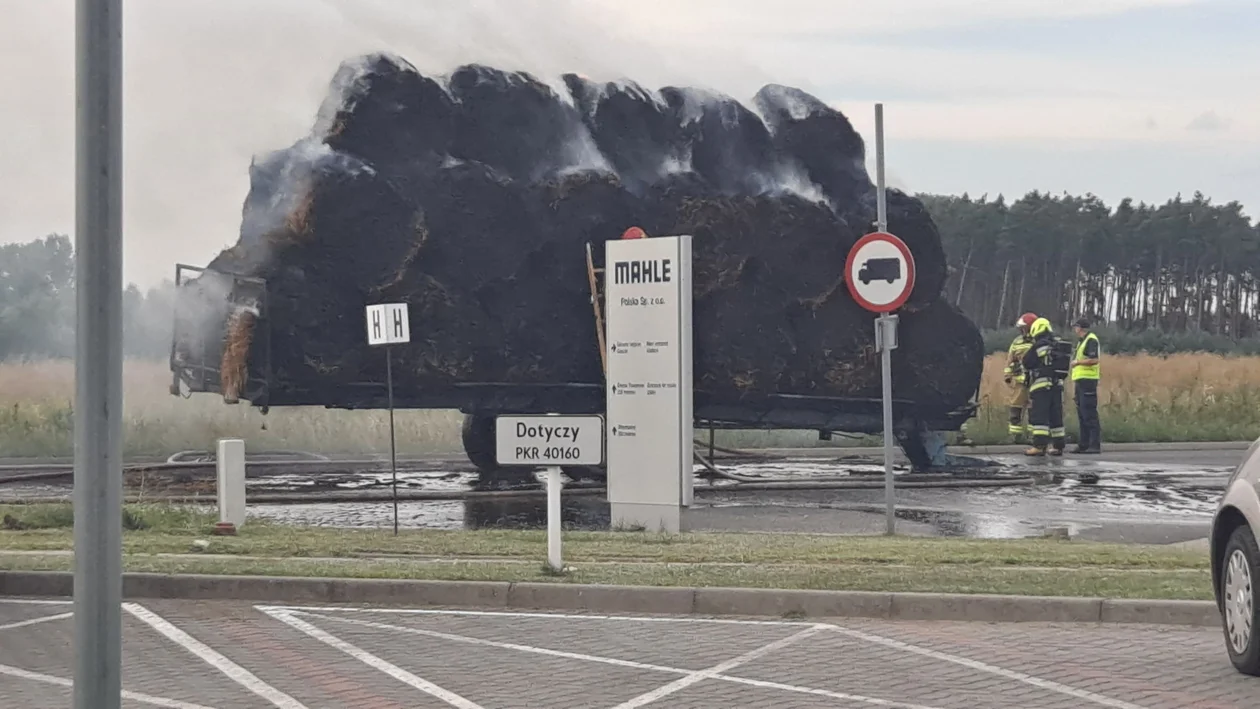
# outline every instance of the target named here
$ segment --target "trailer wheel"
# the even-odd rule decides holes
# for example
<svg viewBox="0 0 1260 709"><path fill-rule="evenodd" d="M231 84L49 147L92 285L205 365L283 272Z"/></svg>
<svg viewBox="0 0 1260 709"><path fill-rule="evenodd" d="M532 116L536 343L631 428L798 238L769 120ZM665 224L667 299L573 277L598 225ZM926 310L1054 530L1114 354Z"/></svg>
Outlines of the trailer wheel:
<svg viewBox="0 0 1260 709"><path fill-rule="evenodd" d="M495 471L500 467L497 463L495 446L496 428L496 419L492 416L483 416L468 414L464 418L461 435L463 447L470 462L483 474Z"/></svg>
<svg viewBox="0 0 1260 709"><path fill-rule="evenodd" d="M462 429L462 441L467 457L478 471L479 487L487 488L518 487L536 482L533 469L501 466L497 463L496 448L496 418L492 416L467 414L464 418Z"/></svg>

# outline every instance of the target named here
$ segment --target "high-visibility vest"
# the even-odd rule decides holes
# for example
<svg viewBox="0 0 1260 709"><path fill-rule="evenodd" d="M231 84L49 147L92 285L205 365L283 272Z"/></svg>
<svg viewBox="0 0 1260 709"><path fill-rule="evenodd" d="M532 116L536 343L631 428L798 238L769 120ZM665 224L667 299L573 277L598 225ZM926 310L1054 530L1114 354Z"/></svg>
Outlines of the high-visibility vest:
<svg viewBox="0 0 1260 709"><path fill-rule="evenodd" d="M1073 381L1084 379L1096 380L1100 379L1100 364L1094 364L1086 366L1077 366L1072 369L1071 377ZM1092 331L1079 341L1076 349L1075 358L1077 361L1085 359L1085 348L1087 344L1091 339L1098 344L1098 338ZM1098 349L1099 359L1101 355L1101 346L1099 342Z"/></svg>

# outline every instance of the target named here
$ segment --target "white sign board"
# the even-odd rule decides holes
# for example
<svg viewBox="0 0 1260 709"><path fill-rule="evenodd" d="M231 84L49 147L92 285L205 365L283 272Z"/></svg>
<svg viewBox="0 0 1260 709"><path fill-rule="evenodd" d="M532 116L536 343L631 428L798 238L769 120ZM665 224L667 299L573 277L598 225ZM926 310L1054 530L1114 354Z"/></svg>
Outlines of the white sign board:
<svg viewBox="0 0 1260 709"><path fill-rule="evenodd" d="M599 416L519 415L501 415L496 418L496 460L502 466L598 466L604 462L604 420Z"/></svg>
<svg viewBox="0 0 1260 709"><path fill-rule="evenodd" d="M898 238L886 232L875 232L862 237L850 251L846 264L846 280L850 293L857 303L869 311L880 313L890 312L902 306L908 298L913 288L915 277L914 261L908 247Z"/></svg>
<svg viewBox="0 0 1260 709"><path fill-rule="evenodd" d="M407 303L390 303L366 306L366 323L368 344L372 346L406 343L410 341L409 315Z"/></svg>
<svg viewBox="0 0 1260 709"><path fill-rule="evenodd" d="M692 277L690 235L606 241L605 282L607 365L607 419L608 495L615 523L677 532L681 507L691 505L693 482Z"/></svg>

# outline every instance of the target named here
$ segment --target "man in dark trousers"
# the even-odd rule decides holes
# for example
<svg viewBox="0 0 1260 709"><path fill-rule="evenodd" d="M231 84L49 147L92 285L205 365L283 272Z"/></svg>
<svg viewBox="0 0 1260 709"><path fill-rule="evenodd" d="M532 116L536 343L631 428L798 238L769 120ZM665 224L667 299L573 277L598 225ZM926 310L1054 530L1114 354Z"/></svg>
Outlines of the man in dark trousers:
<svg viewBox="0 0 1260 709"><path fill-rule="evenodd" d="M1090 331L1091 321L1083 317L1076 321L1074 330L1078 340L1071 366L1071 374L1080 429L1079 444L1073 452L1079 454L1101 454L1101 428L1098 410L1098 390L1100 375L1100 361L1101 351L1099 339L1096 334Z"/></svg>
<svg viewBox="0 0 1260 709"><path fill-rule="evenodd" d="M1028 332L1034 343L1024 356L1023 369L1027 372L1030 400L1029 418L1033 434L1033 445L1024 452L1028 456L1062 456L1065 445L1065 432L1063 420L1063 381L1068 375L1070 356L1070 346L1055 335L1048 320L1042 317L1035 319Z"/></svg>

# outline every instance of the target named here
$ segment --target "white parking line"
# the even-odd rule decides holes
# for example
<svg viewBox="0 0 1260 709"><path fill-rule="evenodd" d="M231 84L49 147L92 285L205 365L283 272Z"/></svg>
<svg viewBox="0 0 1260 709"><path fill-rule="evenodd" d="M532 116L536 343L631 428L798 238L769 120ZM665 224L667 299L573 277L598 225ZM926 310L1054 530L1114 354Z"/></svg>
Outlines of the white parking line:
<svg viewBox="0 0 1260 709"><path fill-rule="evenodd" d="M4 625L0 625L0 631L17 628L53 621L70 618L73 617L73 612L68 612L59 614L20 621L9 623Z"/></svg>
<svg viewBox="0 0 1260 709"><path fill-rule="evenodd" d="M215 709L212 707L140 693L123 690L122 697L134 701L168 709ZM0 665L0 674L8 675L22 679L50 684L68 688L72 688L74 683L70 680L50 675L25 670L5 665Z"/></svg>
<svg viewBox="0 0 1260 709"><path fill-rule="evenodd" d="M479 705L459 695L427 681L381 658L336 637L282 610L264 610L266 614L312 637L353 657L361 662L410 686L437 698L459 709L485 709Z"/></svg>
<svg viewBox="0 0 1260 709"><path fill-rule="evenodd" d="M1010 670L960 656L933 650L882 636L842 627L832 624L827 624L831 629L847 636L907 652L947 662L1076 698L1085 700L1114 709L1150 709L1141 705L1123 701L1031 675Z"/></svg>
<svg viewBox="0 0 1260 709"><path fill-rule="evenodd" d="M170 640L178 644L240 685L254 694L265 699L280 709L307 709L302 703L268 684L247 670L139 604L125 602L122 607L130 614L149 625Z"/></svg>
<svg viewBox="0 0 1260 709"><path fill-rule="evenodd" d="M855 695L814 688L785 684L720 674L713 677L715 679L762 688L826 697L843 701L862 703L889 709L941 709L940 707L888 700L860 695Z"/></svg>
<svg viewBox="0 0 1260 709"><path fill-rule="evenodd" d="M290 606L256 605L255 609L264 612L273 611L336 612L382 614L460 616L481 617L528 618L578 620L628 621L654 623L733 625L756 626L779 626L810 627L811 623L799 621L774 621L710 618L651 616L626 616L591 614L572 614L537 612L482 611L441 609L386 608L325 606Z"/></svg>
<svg viewBox="0 0 1260 709"><path fill-rule="evenodd" d="M606 657L489 640L424 629L393 625L351 618L341 618L302 611L289 611L293 613L324 620L382 630L400 632L470 644L504 649L542 655L644 670L684 675L692 674L693 670L658 665ZM713 679L763 688L825 697L844 701L862 703L893 709L940 709L932 706L909 703L774 682L750 679L723 674L716 674Z"/></svg>
<svg viewBox="0 0 1260 709"><path fill-rule="evenodd" d="M770 643L744 654L703 670L692 672L685 676L668 684L619 704L613 709L633 709L647 705L706 679L711 679L718 675L733 669L824 630L826 626L814 625L790 636Z"/></svg>
<svg viewBox="0 0 1260 709"><path fill-rule="evenodd" d="M517 644L482 639L430 630L393 625L349 618L295 611L294 613L324 620L382 630L406 633L488 647L492 647L560 658L614 665L634 669L680 674L689 674L691 670L669 667L613 658L603 657Z"/></svg>
<svg viewBox="0 0 1260 709"><path fill-rule="evenodd" d="M66 600L27 599L0 598L0 604L17 604L40 605L70 605L74 601Z"/></svg>

